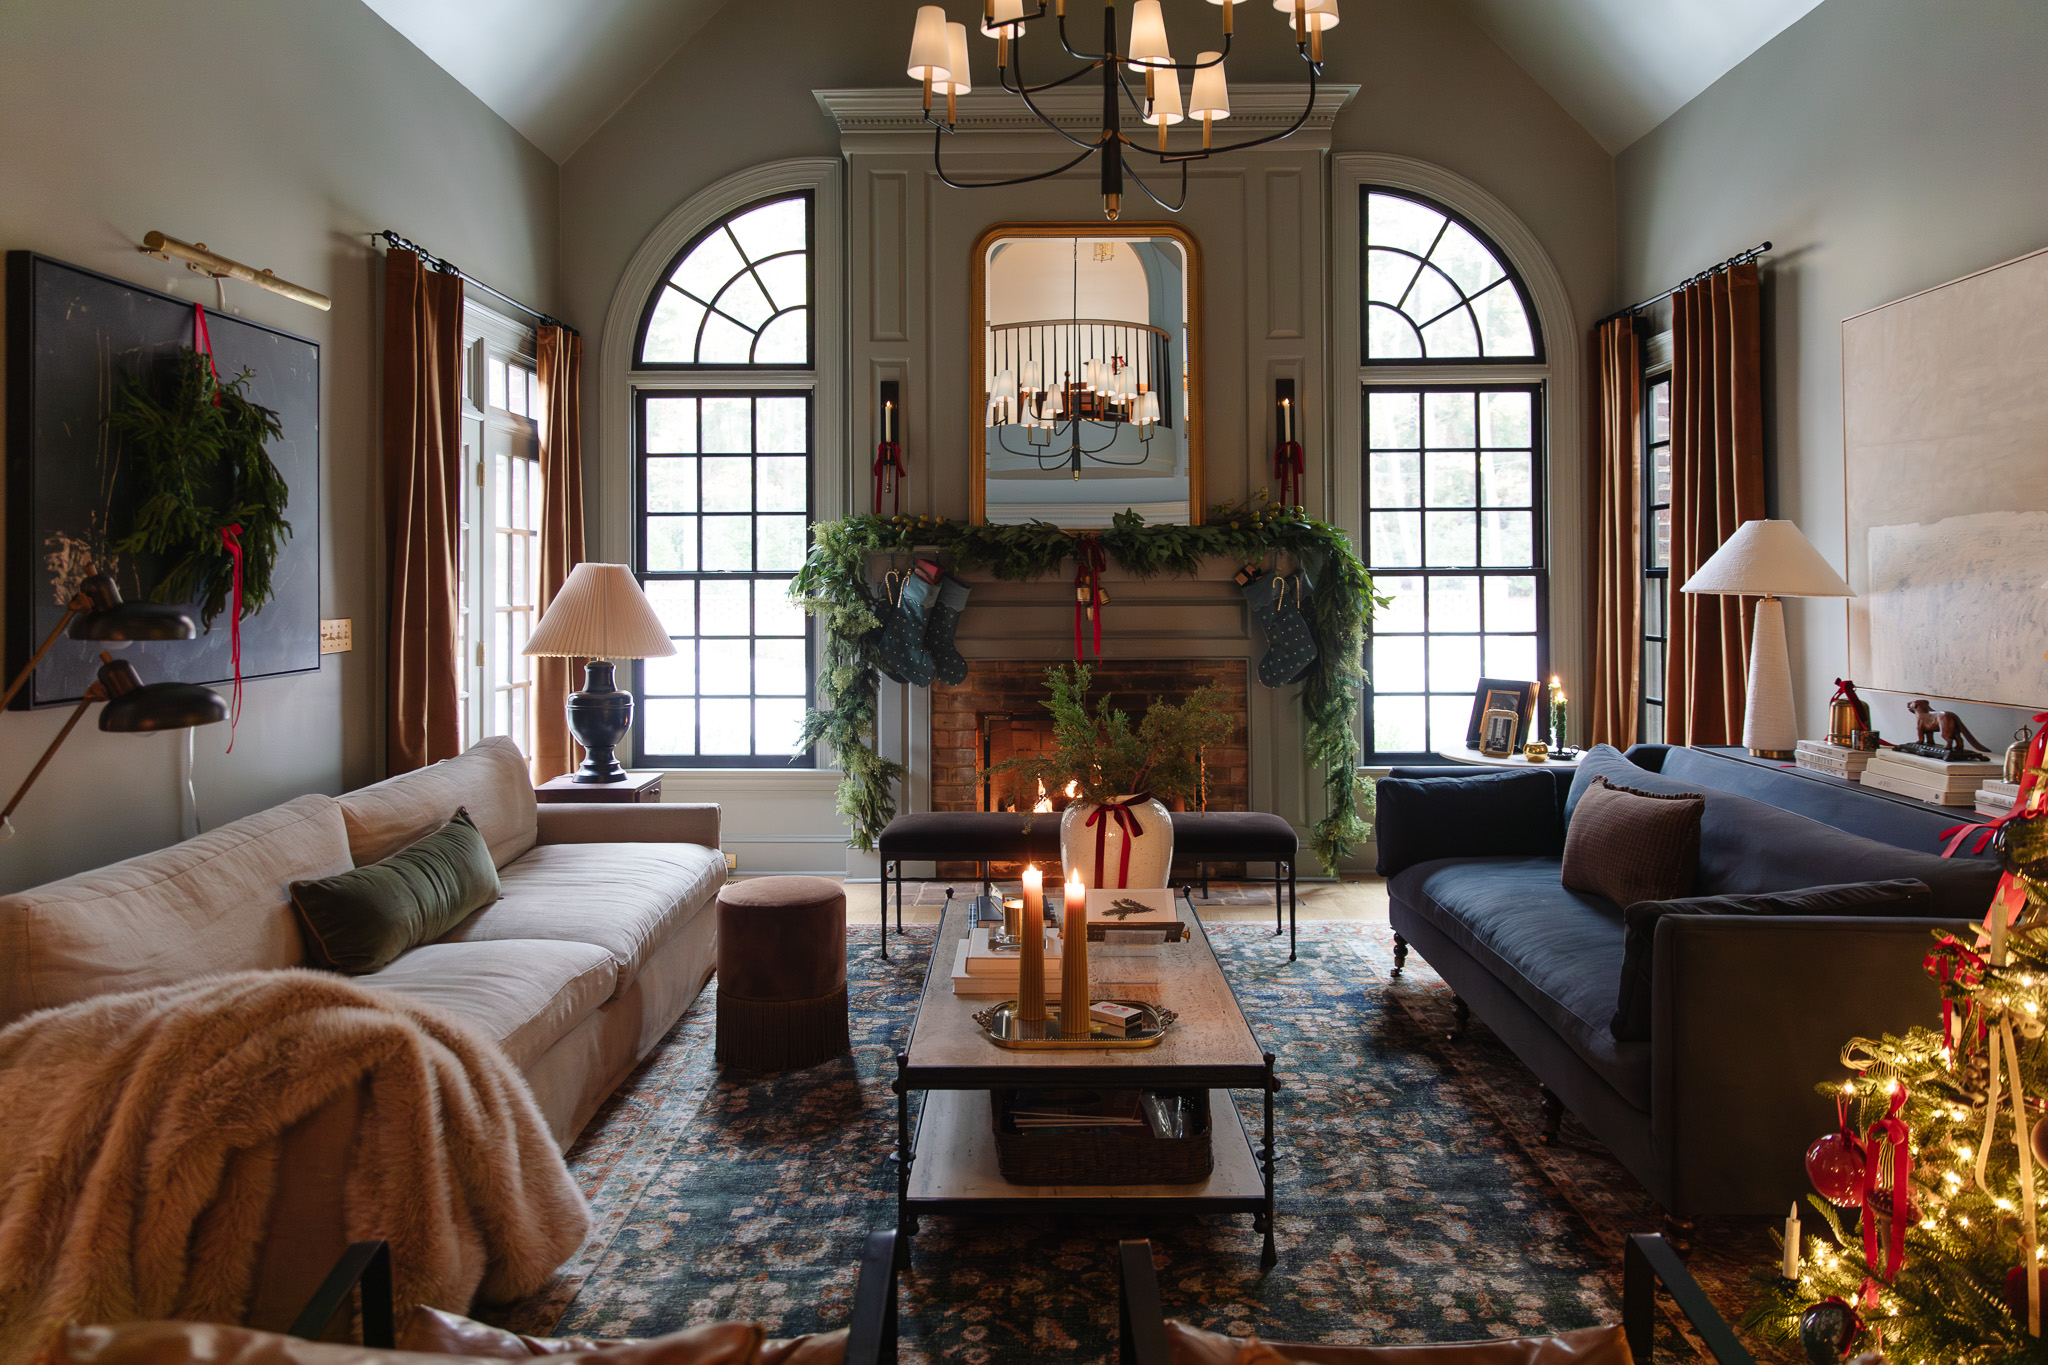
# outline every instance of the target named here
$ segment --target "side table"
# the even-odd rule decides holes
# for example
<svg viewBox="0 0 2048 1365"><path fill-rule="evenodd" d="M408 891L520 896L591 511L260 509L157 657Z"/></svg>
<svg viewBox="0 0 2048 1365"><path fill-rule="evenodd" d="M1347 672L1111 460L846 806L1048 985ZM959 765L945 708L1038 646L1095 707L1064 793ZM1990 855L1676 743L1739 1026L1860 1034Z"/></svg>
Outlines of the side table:
<svg viewBox="0 0 2048 1365"><path fill-rule="evenodd" d="M1550 767L1576 770L1583 752L1568 759L1549 757L1539 763L1531 761L1519 751L1504 757L1489 756L1475 747L1441 748L1436 755L1453 763L1502 768Z"/></svg>
<svg viewBox="0 0 2048 1365"><path fill-rule="evenodd" d="M662 771L628 772L624 781L603 784L575 782L569 775L559 776L535 788L536 800L541 803L635 804L640 803L660 803Z"/></svg>

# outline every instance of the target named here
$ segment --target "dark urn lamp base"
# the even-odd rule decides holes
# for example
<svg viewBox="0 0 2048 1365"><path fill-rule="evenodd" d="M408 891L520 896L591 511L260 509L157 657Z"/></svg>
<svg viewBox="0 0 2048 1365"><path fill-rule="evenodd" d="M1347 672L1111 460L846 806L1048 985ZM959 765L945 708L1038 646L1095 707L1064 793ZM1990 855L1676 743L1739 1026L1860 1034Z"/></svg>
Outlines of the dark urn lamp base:
<svg viewBox="0 0 2048 1365"><path fill-rule="evenodd" d="M610 660L588 660L584 690L569 695L566 705L567 725L574 739L585 751L587 757L572 776L573 782L599 784L626 781L628 774L616 761L614 749L628 734L633 714L633 695L615 687L614 665Z"/></svg>

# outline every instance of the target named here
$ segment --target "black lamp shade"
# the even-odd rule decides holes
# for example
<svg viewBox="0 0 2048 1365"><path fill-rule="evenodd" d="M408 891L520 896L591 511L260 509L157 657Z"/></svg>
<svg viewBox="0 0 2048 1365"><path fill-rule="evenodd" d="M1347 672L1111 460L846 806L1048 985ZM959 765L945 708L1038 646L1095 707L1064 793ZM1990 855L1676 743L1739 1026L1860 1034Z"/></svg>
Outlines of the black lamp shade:
<svg viewBox="0 0 2048 1365"><path fill-rule="evenodd" d="M67 634L74 640L107 642L189 640L197 637L197 625L189 614L181 607L152 603L125 603L111 574L99 573L87 577L80 585L79 596L90 606L71 621Z"/></svg>
<svg viewBox="0 0 2048 1365"><path fill-rule="evenodd" d="M177 682L160 682L141 685L110 699L101 711L98 728L104 732L144 732L181 729L224 721L227 716L227 703L216 691L200 685Z"/></svg>

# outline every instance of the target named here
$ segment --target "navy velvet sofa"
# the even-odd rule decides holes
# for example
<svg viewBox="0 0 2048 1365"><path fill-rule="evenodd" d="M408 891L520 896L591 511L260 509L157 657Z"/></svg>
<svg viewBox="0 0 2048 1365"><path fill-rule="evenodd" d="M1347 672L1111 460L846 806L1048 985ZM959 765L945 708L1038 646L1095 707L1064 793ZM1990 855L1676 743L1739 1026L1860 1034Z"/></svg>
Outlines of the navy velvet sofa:
<svg viewBox="0 0 2048 1365"><path fill-rule="evenodd" d="M1921 967L1935 928L1959 930L1986 911L1999 871L1988 858L1939 858L1936 832L1955 820L1932 808L1922 814L1839 791L1816 803L1811 783L1715 754L1658 747L1623 754L1601 745L1577 769L1397 769L1378 785L1379 872L1387 878L1399 961L1411 945L1457 993L1461 1015L1475 1013L1541 1080L1554 1120L1568 1108L1678 1220L1706 1214L1779 1214L1807 1189L1802 1154L1836 1119L1814 1085L1842 1074L1839 1052L1849 1038L1899 1031L1938 1018L1938 992ZM1697 896L1754 893L1911 878L1932 890L1932 916L1671 914L1656 922L1648 1040L1619 1040L1612 1031L1626 937L1621 906L1560 884L1564 837L1579 795L1596 775L1640 790L1705 796Z"/></svg>

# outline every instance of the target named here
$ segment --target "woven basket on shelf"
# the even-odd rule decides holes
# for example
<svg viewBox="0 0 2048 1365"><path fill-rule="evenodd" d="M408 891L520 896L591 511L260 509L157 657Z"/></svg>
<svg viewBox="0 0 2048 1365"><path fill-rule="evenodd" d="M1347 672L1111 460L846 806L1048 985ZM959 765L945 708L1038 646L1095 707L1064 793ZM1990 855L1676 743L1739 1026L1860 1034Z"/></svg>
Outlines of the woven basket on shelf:
<svg viewBox="0 0 2048 1365"><path fill-rule="evenodd" d="M1148 1129L1102 1134L1054 1134L1018 1131L1008 1116L1016 1101L1016 1090L991 1091L991 1113L1000 1173L1008 1183L1024 1185L1118 1185L1189 1184L1204 1181L1213 1169L1208 1091L1200 1090L1178 1092L1188 1105L1189 1133L1181 1138L1157 1138Z"/></svg>

